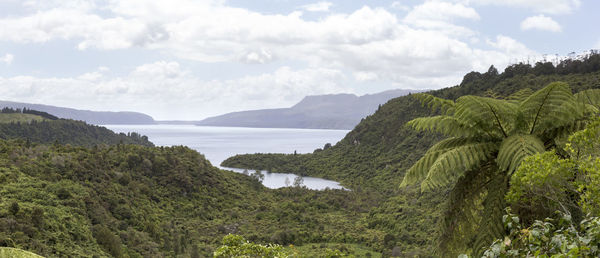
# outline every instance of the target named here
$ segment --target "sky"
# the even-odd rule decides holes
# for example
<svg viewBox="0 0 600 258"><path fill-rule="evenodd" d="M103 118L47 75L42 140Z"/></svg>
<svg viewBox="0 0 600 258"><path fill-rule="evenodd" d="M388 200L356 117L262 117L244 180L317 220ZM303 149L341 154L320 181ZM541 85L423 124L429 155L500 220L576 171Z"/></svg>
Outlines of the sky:
<svg viewBox="0 0 600 258"><path fill-rule="evenodd" d="M459 84L464 74L473 71L485 72L492 64L501 71L511 63L561 59L573 52L581 54L592 49L600 49L600 31L596 28L600 22L600 0L430 0L371 1L223 0L0 0L0 100L44 104L100 111L134 111L146 113L158 120L197 120L229 112L253 109L288 107L300 101L304 96L340 93L369 94L391 89L436 89Z"/></svg>

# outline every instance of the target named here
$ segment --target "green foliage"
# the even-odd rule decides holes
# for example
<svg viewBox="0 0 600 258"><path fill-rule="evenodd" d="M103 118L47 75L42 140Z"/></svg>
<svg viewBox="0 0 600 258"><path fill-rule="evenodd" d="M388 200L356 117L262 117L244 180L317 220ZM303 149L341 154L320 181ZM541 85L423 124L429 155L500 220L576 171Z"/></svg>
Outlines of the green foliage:
<svg viewBox="0 0 600 258"><path fill-rule="evenodd" d="M574 181L575 169L573 162L559 158L553 151L549 151L531 156L526 158L515 174L511 177L511 186L506 198L508 202L517 213L521 215L525 222L530 223L535 219L549 217L553 216L556 210L560 210L566 213L578 213L577 199L573 199L576 194L577 186Z"/></svg>
<svg viewBox="0 0 600 258"><path fill-rule="evenodd" d="M531 227L523 228L518 217L512 214L503 216L503 223L509 233L505 238L496 240L484 253L483 257L493 258L500 257L598 257L600 254L600 218L596 217L590 217L586 218L578 225L574 223L570 215L562 213L557 220L548 218L542 221L537 219Z"/></svg>
<svg viewBox="0 0 600 258"><path fill-rule="evenodd" d="M310 244L305 244L301 246L294 246L286 247L293 253L295 257L307 257L305 258L314 257L322 258L329 257L371 257L375 258L378 257L382 257L381 253L374 252L360 245L354 244L326 243L312 243Z"/></svg>
<svg viewBox="0 0 600 258"><path fill-rule="evenodd" d="M229 233L241 234L257 243L276 242L299 244L320 242L363 243L365 248L381 250L385 233L377 229L371 229L359 219L376 203L375 197L360 191L328 190L314 191L303 188L268 189L247 176L214 168L201 154L186 147L148 147L136 145L103 145L92 148L56 144L44 145L17 140L6 141L0 140L0 242L0 246L16 247L53 257L90 257L94 255L132 257L183 256L198 254L201 258L211 254L219 244L216 239ZM10 211L11 203L18 203L19 211L15 214Z"/></svg>
<svg viewBox="0 0 600 258"><path fill-rule="evenodd" d="M84 122L63 119L57 120L44 120L39 122L34 120L26 123L15 122L9 123L0 123L0 139L25 139L32 142L47 144L58 143L92 147L93 145L107 144L111 145L116 144L137 144L147 146L153 146L146 136L142 136L136 133L123 134L123 133L117 134L106 128L101 126L89 125ZM17 115L30 115L28 114L14 114ZM7 114L0 114L1 117Z"/></svg>
<svg viewBox="0 0 600 258"><path fill-rule="evenodd" d="M516 134L508 137L503 141L499 149L497 158L497 162L501 171L505 171L509 174L512 174L521 164L524 159L532 155L545 151L545 147L543 142L538 137L531 135Z"/></svg>
<svg viewBox="0 0 600 258"><path fill-rule="evenodd" d="M29 252L15 248L4 247L0 247L0 258L42 258L42 256Z"/></svg>
<svg viewBox="0 0 600 258"><path fill-rule="evenodd" d="M560 135L553 132L555 128L576 128L577 122L586 121L586 112L585 103L577 101L567 84L560 82L554 82L535 92L520 102L515 99L505 100L473 96L464 96L459 98L451 105L454 109L446 109L445 115L432 117L418 118L410 121L406 124L418 130L426 130L441 133L450 138L435 145L407 171L401 187L422 180L421 189L428 190L451 184L456 184L453 190L455 198L450 199L448 216L440 240L440 252L460 252L461 248L474 247L471 251L476 254L490 241L503 234L499 221L504 204L503 197L508 188L508 182L514 172L527 157L554 147L561 136L569 131L564 129ZM428 104L436 97L426 98L419 97ZM490 176L480 177L478 173L485 174L488 170ZM482 178L486 180L471 180ZM465 195L462 191L470 192Z"/></svg>
<svg viewBox="0 0 600 258"><path fill-rule="evenodd" d="M114 257L122 257L121 250L121 242L119 238L111 232L112 231L103 225L95 225L93 228L93 234L95 238L97 243L105 249L108 253Z"/></svg>
<svg viewBox="0 0 600 258"><path fill-rule="evenodd" d="M214 257L263 257L267 258L284 257L292 257L282 246L278 245L268 244L270 245L264 245L252 243L248 241L243 237L238 235L230 234L223 238L222 246L218 248L214 253Z"/></svg>
<svg viewBox="0 0 600 258"><path fill-rule="evenodd" d="M506 197L514 211L522 217L526 222L530 222L537 218L551 217L556 209L571 214L578 221L584 213L600 214L600 204L598 182L600 167L600 139L596 136L600 135L600 118L595 118L585 129L577 132L569 137L563 152L559 149L531 156L525 160L511 179L511 188Z"/></svg>

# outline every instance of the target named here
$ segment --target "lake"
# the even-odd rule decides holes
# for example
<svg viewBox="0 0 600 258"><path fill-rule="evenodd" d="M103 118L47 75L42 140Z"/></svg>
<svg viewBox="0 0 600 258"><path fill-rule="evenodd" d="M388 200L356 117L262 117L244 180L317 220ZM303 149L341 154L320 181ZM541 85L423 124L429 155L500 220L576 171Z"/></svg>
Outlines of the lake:
<svg viewBox="0 0 600 258"><path fill-rule="evenodd" d="M258 153L305 153L312 153L316 148L321 148L327 143L334 144L343 138L349 131L342 130L302 129L268 128L220 127L185 125L173 125L160 124L156 125L102 125L116 132L137 132L148 137L155 145L162 146L185 145L201 153L214 165L220 167L221 162L227 158L237 154ZM262 171L265 176L263 183L266 187L273 188L286 187L286 178L293 184L296 175L284 173L269 173ZM338 189L342 188L337 182L320 178L304 177L304 185L311 189L319 190L327 188ZM222 168L236 172L242 173L244 169Z"/></svg>

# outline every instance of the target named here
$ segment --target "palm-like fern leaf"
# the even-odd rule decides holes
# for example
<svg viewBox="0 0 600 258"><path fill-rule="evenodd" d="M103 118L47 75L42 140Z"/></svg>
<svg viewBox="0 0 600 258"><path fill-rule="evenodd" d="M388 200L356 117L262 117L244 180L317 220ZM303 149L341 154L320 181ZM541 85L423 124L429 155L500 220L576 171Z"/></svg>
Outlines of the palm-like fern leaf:
<svg viewBox="0 0 600 258"><path fill-rule="evenodd" d="M522 133L535 134L543 132L550 129L571 123L574 119L573 114L577 112L576 102L570 88L566 83L560 82L555 82L536 92L522 102L518 108L527 126Z"/></svg>
<svg viewBox="0 0 600 258"><path fill-rule="evenodd" d="M411 95L416 98L425 106L429 107L432 111L433 112L437 111L438 109L440 110L442 114L446 114L448 115L453 113L454 111L454 105L455 103L451 100L436 97L432 95L424 93L419 93Z"/></svg>
<svg viewBox="0 0 600 258"><path fill-rule="evenodd" d="M600 111L600 89L592 89L588 90L582 91L574 95L576 99L579 103L583 103L593 109L591 110L597 113L599 109Z"/></svg>
<svg viewBox="0 0 600 258"><path fill-rule="evenodd" d="M438 156L434 163L429 168L426 176L421 185L422 190L428 190L451 183L468 171L480 166L481 163L491 158L493 153L498 149L496 142L483 142L481 143L470 143L447 150Z"/></svg>
<svg viewBox="0 0 600 258"><path fill-rule="evenodd" d="M419 182L425 179L429 170L433 164L437 161L438 157L450 149L459 147L470 144L476 143L480 141L480 139L472 138L455 137L451 137L441 141L432 146L411 168L407 170L403 180L400 187L405 187L405 186Z"/></svg>
<svg viewBox="0 0 600 258"><path fill-rule="evenodd" d="M473 96L466 96L459 98L456 102L454 117L463 124L467 124L479 128L490 136L502 137L502 136L506 137L509 130L511 130L511 125L516 117L517 105L503 100Z"/></svg>
<svg viewBox="0 0 600 258"><path fill-rule="evenodd" d="M524 88L512 94L508 97L506 99L511 102L516 103L520 103L534 93L534 91L529 88Z"/></svg>
<svg viewBox="0 0 600 258"><path fill-rule="evenodd" d="M518 168L524 158L537 153L545 151L544 143L537 137L533 135L523 134L516 134L505 139L500 146L497 159L497 163L501 171L506 171L509 175Z"/></svg>
<svg viewBox="0 0 600 258"><path fill-rule="evenodd" d="M427 131L441 133L448 136L472 136L481 133L477 128L471 127L462 123L454 117L445 115L439 115L441 116L423 117L417 118L410 121L406 125L416 130L421 131Z"/></svg>

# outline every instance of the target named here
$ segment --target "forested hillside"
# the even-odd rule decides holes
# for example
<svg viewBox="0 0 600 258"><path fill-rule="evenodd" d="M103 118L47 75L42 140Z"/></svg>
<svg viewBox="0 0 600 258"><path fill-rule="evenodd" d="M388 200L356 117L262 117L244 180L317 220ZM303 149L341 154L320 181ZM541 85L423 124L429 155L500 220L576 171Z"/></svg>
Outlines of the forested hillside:
<svg viewBox="0 0 600 258"><path fill-rule="evenodd" d="M128 135L116 134L105 128L86 124L82 122L7 111L7 116L6 123L0 125L0 132L4 140L0 140L0 247L13 247L33 252L48 257L153 257L168 256L209 257L219 244L222 237L229 233L243 234L251 241L298 245L309 244L305 249L315 252L329 248L331 243L346 253L380 251L389 248L389 236L382 231L369 229L359 218L370 209L374 198L359 191L352 192L341 190L313 191L299 187L274 190L267 189L256 179L240 174L220 170L213 166L199 153L186 147L152 147L147 138L134 133ZM13 249L0 249L9 253Z"/></svg>
<svg viewBox="0 0 600 258"><path fill-rule="evenodd" d="M42 143L57 143L84 146L92 146L100 144L136 144L148 146L154 146L146 137L134 132L126 134L121 133L117 134L104 127L86 124L85 122L65 119L60 119L47 113L33 110L15 110L5 108L0 115L0 139L24 139L31 142Z"/></svg>
<svg viewBox="0 0 600 258"><path fill-rule="evenodd" d="M368 211L373 201L364 193L339 190L313 191L303 188L288 188L270 191L251 177L214 168L201 154L186 147L147 147L136 145L104 145L92 148L74 147L57 144L47 145L29 144L22 140L0 141L0 246L16 247L50 257L86 257L110 255L116 257L149 257L182 255L186 257L207 257L220 244L220 240L226 233L240 233L253 241L300 245L311 243L360 243L376 250L389 249L385 241L388 237L384 232L367 228L357 215Z"/></svg>
<svg viewBox="0 0 600 258"><path fill-rule="evenodd" d="M432 144L442 139L440 135L416 131L405 126L406 122L418 117L434 115L415 98L409 95L391 100L372 115L367 117L341 141L331 148L319 149L312 154L299 155L261 154L236 156L224 161L222 165L228 167L253 168L291 172L337 180L350 186L383 194L379 204L365 218L371 228L383 230L394 236L395 243L406 253L418 250L430 251L435 242L441 216L444 210L446 197L450 191L449 187L427 192L420 192L420 187L398 188L406 171L419 159ZM526 64L518 64L507 67L503 73L499 73L493 66L485 73L472 72L466 75L460 85L430 92L434 96L453 100L465 95L471 95L504 98L520 90L528 88L534 91L556 81L567 82L575 92L587 89L600 88L600 55L593 54L582 60L565 60L555 67L552 63L538 63L533 67Z"/></svg>

